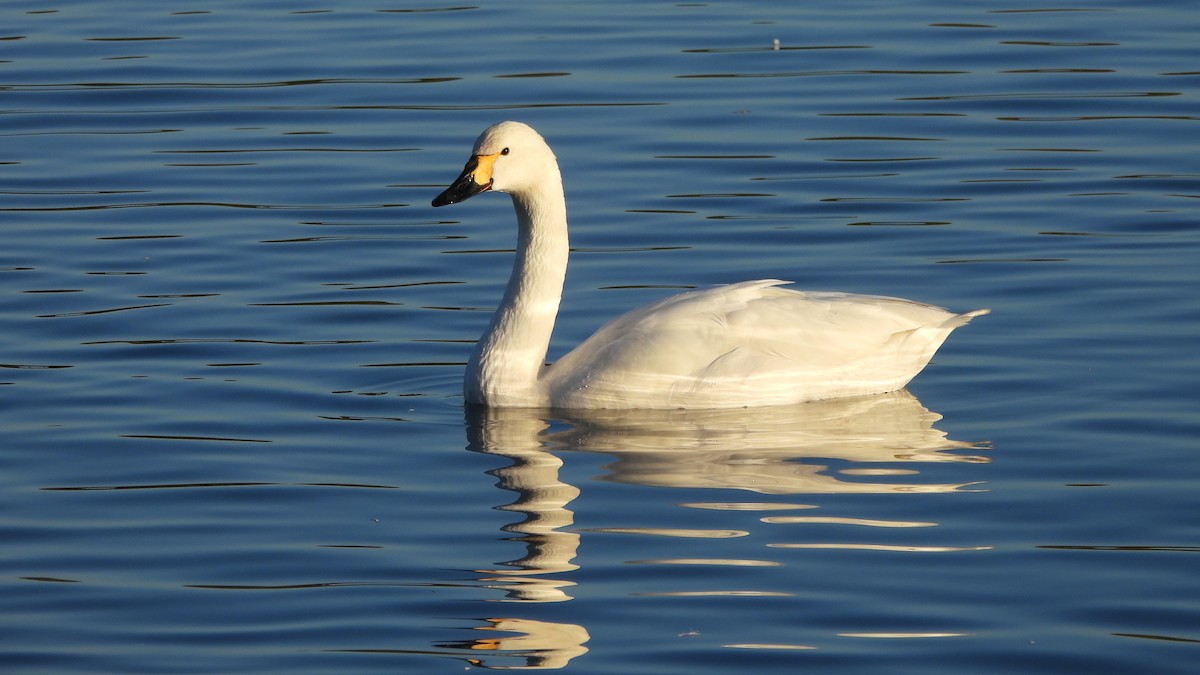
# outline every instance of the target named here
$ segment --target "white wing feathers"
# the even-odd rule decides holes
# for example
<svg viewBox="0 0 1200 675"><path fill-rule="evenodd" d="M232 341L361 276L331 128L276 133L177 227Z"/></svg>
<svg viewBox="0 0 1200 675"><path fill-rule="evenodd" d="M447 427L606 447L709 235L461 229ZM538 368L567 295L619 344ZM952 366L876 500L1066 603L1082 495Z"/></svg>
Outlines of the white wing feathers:
<svg viewBox="0 0 1200 675"><path fill-rule="evenodd" d="M807 292L781 288L787 281L757 280L679 294L615 318L544 373L555 399L626 407L734 407L757 401L795 402L800 388L807 399L875 393L903 387L926 363L951 330L978 313L958 315L930 305L893 298L828 292Z"/></svg>

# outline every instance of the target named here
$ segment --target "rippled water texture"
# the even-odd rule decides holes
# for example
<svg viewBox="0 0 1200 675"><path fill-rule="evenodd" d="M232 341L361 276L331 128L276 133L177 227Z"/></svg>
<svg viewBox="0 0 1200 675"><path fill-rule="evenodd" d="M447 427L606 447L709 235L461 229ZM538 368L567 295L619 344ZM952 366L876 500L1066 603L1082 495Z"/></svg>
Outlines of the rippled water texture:
<svg viewBox="0 0 1200 675"><path fill-rule="evenodd" d="M584 673L864 672L1190 673L1200 661L1200 416L1196 392L1200 239L1200 15L1191 1L1040 6L967 2L405 4L67 2L7 2L0 12L0 656L4 672L458 672L480 668L542 668ZM622 310L686 288L753 278L787 278L806 288L887 294L991 313L956 333L905 393L771 410L637 414L464 411L461 368L506 280L514 239L511 207L497 194L435 211L428 201L459 172L480 129L508 117L534 124L556 149L566 179L574 250L551 360Z"/></svg>

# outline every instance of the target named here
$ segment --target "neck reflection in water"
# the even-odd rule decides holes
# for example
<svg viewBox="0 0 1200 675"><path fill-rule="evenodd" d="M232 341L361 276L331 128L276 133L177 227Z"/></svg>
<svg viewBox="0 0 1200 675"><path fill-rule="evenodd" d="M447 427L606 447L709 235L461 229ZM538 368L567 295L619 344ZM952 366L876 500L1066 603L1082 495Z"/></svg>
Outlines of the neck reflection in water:
<svg viewBox="0 0 1200 675"><path fill-rule="evenodd" d="M504 591L506 602L568 602L573 583L561 576L577 569L581 533L567 530L574 522L574 513L566 507L580 494L580 488L560 481L561 451L603 453L616 458L598 480L657 487L739 489L762 495L877 493L942 493L966 489L974 483L914 483L920 463L986 463L988 458L970 453L985 448L979 444L952 440L932 426L941 418L904 390L889 394L778 407L728 410L572 411L529 409L468 408L466 424L469 450L511 458L511 465L491 471L501 489L516 493L517 499L496 508L521 513L524 519L503 527L527 547L522 557L477 571L484 586ZM445 645L524 660L524 668L559 668L586 651L587 631L584 626L511 618L489 618L478 630L512 632L513 638L487 638ZM893 527L925 527L936 523L834 518L774 517L764 522L816 522ZM729 530L665 530L635 527L587 530L591 532L629 532L722 539L746 533ZM681 506L715 509L754 511L815 507L747 501L686 504ZM849 465L835 472L828 470L833 462ZM718 555L710 561L738 564Z"/></svg>

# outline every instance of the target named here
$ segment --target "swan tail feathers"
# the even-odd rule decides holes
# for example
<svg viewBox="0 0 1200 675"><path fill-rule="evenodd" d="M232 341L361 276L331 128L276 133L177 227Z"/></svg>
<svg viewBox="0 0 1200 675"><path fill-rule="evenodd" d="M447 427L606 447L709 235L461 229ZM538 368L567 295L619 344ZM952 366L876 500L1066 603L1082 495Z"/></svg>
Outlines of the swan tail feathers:
<svg viewBox="0 0 1200 675"><path fill-rule="evenodd" d="M952 317L943 324L943 327L951 329L951 330L965 325L975 318L981 316L991 313L991 309L983 308L959 314Z"/></svg>

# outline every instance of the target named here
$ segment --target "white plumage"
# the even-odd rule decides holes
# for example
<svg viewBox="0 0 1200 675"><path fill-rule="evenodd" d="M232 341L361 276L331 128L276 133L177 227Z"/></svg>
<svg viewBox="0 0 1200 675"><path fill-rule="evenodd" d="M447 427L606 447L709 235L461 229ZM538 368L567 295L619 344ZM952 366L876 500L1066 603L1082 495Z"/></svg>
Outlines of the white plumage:
<svg viewBox="0 0 1200 675"><path fill-rule="evenodd" d="M468 403L502 407L615 408L722 408L775 405L893 391L904 387L928 362L951 331L990 310L956 314L935 306L895 298L781 288L785 280L756 280L682 293L631 311L611 321L553 365L543 365L565 279L568 253L566 207L557 160L546 143L532 128L517 122L502 122L483 131L461 176L432 202L435 207L454 203L491 189L511 195L519 224L516 258L504 297L469 361L463 385Z"/></svg>

